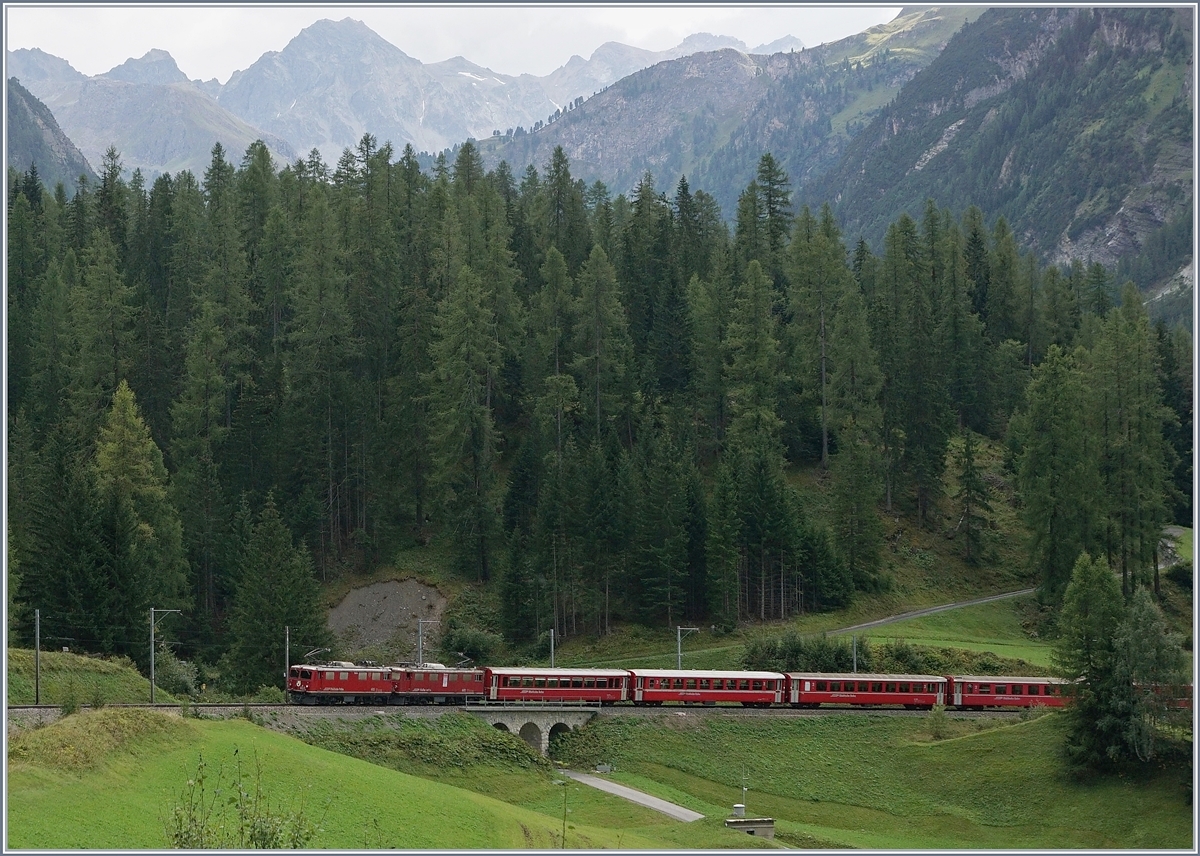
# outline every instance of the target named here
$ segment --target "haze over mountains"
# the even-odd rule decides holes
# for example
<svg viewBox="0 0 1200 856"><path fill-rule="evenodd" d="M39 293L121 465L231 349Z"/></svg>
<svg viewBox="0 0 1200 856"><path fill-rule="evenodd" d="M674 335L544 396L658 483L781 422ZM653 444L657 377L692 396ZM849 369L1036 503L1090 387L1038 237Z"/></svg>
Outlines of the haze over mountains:
<svg viewBox="0 0 1200 856"><path fill-rule="evenodd" d="M65 132L93 163L99 163L109 145L116 145L126 169L140 168L147 174L186 169L202 173L215 140L236 156L256 138L263 138L277 158L287 162L316 148L330 164L368 132L399 150L407 143L419 151L436 152L469 138L546 121L559 109L645 67L700 51L728 48L744 52L804 50L801 40L790 35L751 50L734 37L694 34L672 49L654 52L612 42L603 44L586 60L576 55L547 77L502 75L460 57L429 64L413 59L356 19L322 20L301 31L282 51L269 52L226 82L189 80L168 52L156 49L89 79L66 61L34 48L7 52L8 72L54 112Z"/></svg>

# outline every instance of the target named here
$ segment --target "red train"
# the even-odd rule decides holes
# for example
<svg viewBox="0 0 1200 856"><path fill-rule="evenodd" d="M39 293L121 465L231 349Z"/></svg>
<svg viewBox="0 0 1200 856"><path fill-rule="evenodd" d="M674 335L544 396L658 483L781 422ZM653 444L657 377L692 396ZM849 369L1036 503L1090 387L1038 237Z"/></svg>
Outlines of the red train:
<svg viewBox="0 0 1200 856"><path fill-rule="evenodd" d="M749 707L787 706L805 708L833 705L929 709L938 704L961 710L1012 709L1037 706L1060 707L1066 703L1068 681L1046 677L949 676L828 673L784 673L721 670L587 669L520 667L454 668L435 663L382 666L336 662L327 664L292 666L287 679L288 700L300 704L446 704L527 702L654 706L665 703L691 705L737 704ZM1180 694L1182 706L1191 707L1191 686Z"/></svg>

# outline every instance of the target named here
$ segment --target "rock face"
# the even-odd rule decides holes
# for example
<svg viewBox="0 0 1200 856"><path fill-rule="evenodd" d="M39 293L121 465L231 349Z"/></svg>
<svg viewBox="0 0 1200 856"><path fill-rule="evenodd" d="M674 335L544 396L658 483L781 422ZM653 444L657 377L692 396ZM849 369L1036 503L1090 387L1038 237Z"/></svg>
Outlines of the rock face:
<svg viewBox="0 0 1200 856"><path fill-rule="evenodd" d="M45 186L52 189L61 180L69 196L74 194L80 174L86 175L91 183L98 179L85 157L61 129L50 110L14 78L7 81L7 156L9 165L23 172L28 171L33 163Z"/></svg>
<svg viewBox="0 0 1200 856"><path fill-rule="evenodd" d="M152 49L139 59L130 59L101 76L108 78L135 83L168 85L174 83L186 83L188 80L185 74L179 69L172 56L164 50Z"/></svg>
<svg viewBox="0 0 1200 856"><path fill-rule="evenodd" d="M280 167L297 156L288 142L254 127L219 106L211 96L187 80L167 51L153 50L140 59L127 62L105 74L89 78L74 70L68 63L36 49L10 52L9 68L30 78L27 88L51 109L60 126L91 163L99 164L110 145L116 148L127 171L140 168L149 180L163 172L174 173L187 168L199 177L209 164L212 146L219 141L234 162L256 139L264 140Z"/></svg>
<svg viewBox="0 0 1200 856"><path fill-rule="evenodd" d="M434 621L440 619L447 602L436 589L413 580L380 582L353 590L329 612L328 625L333 634L343 641L349 650L358 651L372 647L378 657L387 654L394 660L415 659L417 650L418 620ZM432 659L441 630L438 624L431 624L424 627L424 660Z"/></svg>

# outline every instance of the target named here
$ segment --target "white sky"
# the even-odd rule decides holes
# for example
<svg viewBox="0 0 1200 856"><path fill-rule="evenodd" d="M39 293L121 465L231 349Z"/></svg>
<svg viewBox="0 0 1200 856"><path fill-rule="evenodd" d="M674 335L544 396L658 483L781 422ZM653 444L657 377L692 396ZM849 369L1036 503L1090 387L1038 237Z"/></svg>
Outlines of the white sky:
<svg viewBox="0 0 1200 856"><path fill-rule="evenodd" d="M842 38L896 17L901 6L832 5L825 7L783 4L663 5L431 5L186 5L4 4L6 49L37 48L67 60L75 69L91 77L156 48L168 51L188 78L228 80L233 71L247 68L265 52L282 50L302 29L323 18L360 20L405 53L428 64L459 55L499 73L546 75L576 54L586 58L607 40L652 50L667 50L692 33L706 32L740 38L750 49L791 34L810 47Z"/></svg>

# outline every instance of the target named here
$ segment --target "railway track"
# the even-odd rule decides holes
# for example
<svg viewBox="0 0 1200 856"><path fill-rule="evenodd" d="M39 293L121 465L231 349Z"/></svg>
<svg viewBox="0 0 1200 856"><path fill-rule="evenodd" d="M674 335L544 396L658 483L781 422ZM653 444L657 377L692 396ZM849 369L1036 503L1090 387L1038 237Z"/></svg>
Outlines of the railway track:
<svg viewBox="0 0 1200 856"><path fill-rule="evenodd" d="M191 712L212 715L238 715L247 711L262 715L281 713L318 718L345 717L357 718L383 714L400 713L416 718L436 717L449 712L467 712L492 708L520 710L523 706L481 705L326 705L319 706L266 703L193 703L187 707ZM743 718L779 717L784 718L808 718L842 715L874 715L916 717L928 715L928 711L889 708L833 707L806 709L783 707L764 709L733 706L691 705L638 706L626 705L613 705L594 709L595 714L602 717L623 716L658 717L681 716L731 716ZM948 711L949 715L966 718L1013 717L1021 715L1019 710ZM150 709L173 713L182 711L181 704L117 703L104 706L119 709ZM9 705L5 708L10 716L15 713L53 713L61 710L61 705ZM580 709L572 706L549 706L555 709ZM90 709L90 705L80 705L81 709Z"/></svg>

